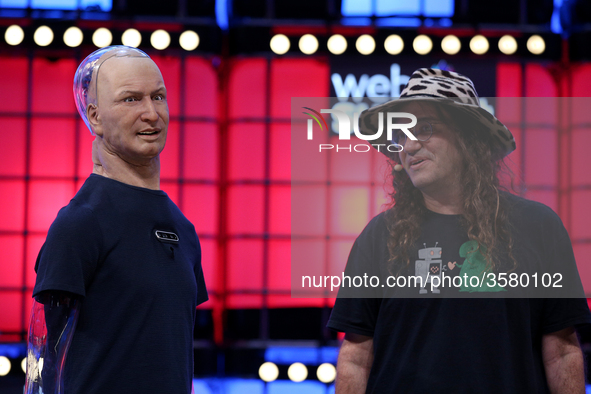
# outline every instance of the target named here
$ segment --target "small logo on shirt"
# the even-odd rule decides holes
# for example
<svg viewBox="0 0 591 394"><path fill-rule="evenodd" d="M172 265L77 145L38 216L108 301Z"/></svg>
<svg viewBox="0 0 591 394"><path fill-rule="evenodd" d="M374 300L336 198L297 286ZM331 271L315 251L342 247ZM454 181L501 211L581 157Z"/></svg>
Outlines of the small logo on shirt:
<svg viewBox="0 0 591 394"><path fill-rule="evenodd" d="M163 242L169 242L178 243L179 241L179 237L174 233L160 230L156 230L155 233L157 239Z"/></svg>

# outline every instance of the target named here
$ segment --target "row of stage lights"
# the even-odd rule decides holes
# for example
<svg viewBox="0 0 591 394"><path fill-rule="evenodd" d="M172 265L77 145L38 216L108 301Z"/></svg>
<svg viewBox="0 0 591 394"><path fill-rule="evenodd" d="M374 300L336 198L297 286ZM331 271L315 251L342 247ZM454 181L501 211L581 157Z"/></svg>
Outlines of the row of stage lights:
<svg viewBox="0 0 591 394"><path fill-rule="evenodd" d="M158 29L150 34L150 43L156 50L163 50L169 47L171 43L171 35L163 29ZM275 34L270 41L270 49L280 56L290 51L291 43L289 37L283 34ZM70 47L77 47L82 44L85 35L79 27L71 26L63 33L63 42ZM363 55L371 55L376 49L376 41L371 35L363 34L356 39L355 46L358 52ZM316 53L319 48L319 41L313 34L305 34L298 40L298 46L301 52L308 55ZM42 47L50 45L54 40L54 32L49 26L40 26L34 32L33 39L36 44ZM415 37L412 42L412 47L417 54L424 55L429 54L433 49L433 41L429 36L422 34ZM338 33L330 37L327 42L327 48L329 52L335 55L343 54L347 49L348 45L347 39ZM109 29L102 27L95 30L92 35L92 41L94 45L100 48L108 46L113 42L113 34ZM194 50L199 46L200 38L198 34L191 30L186 30L179 36L179 43L182 48L188 51ZM404 40L398 35L392 34L386 38L383 44L386 52L392 55L397 55L401 53L405 46ZM5 31L5 41L10 45L15 46L21 44L26 36L24 31L19 25L12 25ZM441 48L447 55L456 55L461 49L462 45L460 39L454 35L446 35L441 42ZM489 40L482 35L476 35L470 39L469 46L473 53L480 55L487 53L490 47ZM498 40L498 47L501 52L507 55L512 55L518 50L517 40L512 35L505 35ZM131 28L123 32L121 39L122 44L133 47L139 47L142 41L142 35L138 30ZM533 35L528 38L526 45L529 52L535 55L544 53L546 46L544 39L538 35Z"/></svg>
<svg viewBox="0 0 591 394"><path fill-rule="evenodd" d="M260 379L266 382L271 382L276 380L279 376L279 368L274 362L264 362L259 369L259 375ZM302 382L308 378L308 369L304 364L297 362L290 365L287 371L287 374L290 380L294 382ZM316 373L318 380L324 383L330 383L334 381L336 377L336 368L331 363L325 363L318 366ZM6 356L0 356L0 377L5 376L12 370L12 363ZM20 364L22 371L26 373L26 358L23 358Z"/></svg>
<svg viewBox="0 0 591 394"><path fill-rule="evenodd" d="M371 35L365 34L358 37L355 42L355 46L358 52L363 55L370 55L376 50L376 41ZM298 40L298 46L301 52L308 55L315 54L319 47L318 39L313 34L305 34ZM285 35L277 34L270 40L270 49L279 56L289 52L291 45L290 39ZM346 51L348 44L346 38L338 33L330 37L327 42L327 48L333 55L340 55ZM385 39L384 46L385 51L392 55L399 55L406 45L400 35L392 34ZM424 55L429 54L433 48L433 42L428 35L418 35L413 39L412 46L417 54ZM446 35L441 42L441 48L447 55L455 55L460 51L461 47L460 39L453 35ZM485 54L490 48L489 40L482 35L477 35L471 38L469 45L472 52L479 55ZM498 40L498 47L501 52L507 55L512 55L517 51L518 45L516 39L510 35L505 35ZM539 55L543 53L546 47L544 39L538 35L532 35L527 41L526 45L529 52L535 55Z"/></svg>
<svg viewBox="0 0 591 394"><path fill-rule="evenodd" d="M80 46L84 38L84 34L80 28L73 26L67 29L63 35L63 42L69 47L74 48ZM150 43L155 49L162 50L168 48L171 43L171 38L169 33L164 30L160 29L153 32L150 36ZM54 40L54 34L52 29L47 26L40 26L35 31L33 37L35 43L39 46L44 47L50 45ZM92 41L96 47L102 48L111 45L113 39L113 35L109 29L102 27L95 30L92 36ZM187 30L182 33L179 38L179 43L182 48L188 51L194 50L199 46L200 40L199 36L195 31ZM25 38L25 34L22 28L16 24L8 27L5 33L5 41L10 45L15 46L21 44ZM137 48L141 44L142 36L138 30L131 28L123 32L121 39L123 45Z"/></svg>
<svg viewBox="0 0 591 394"><path fill-rule="evenodd" d="M279 376L279 368L274 362L264 362L259 369L259 375L260 379L266 382L271 382L276 380ZM294 382L302 382L308 378L308 370L306 366L299 362L297 362L290 365L287 371L288 378ZM336 377L336 368L330 363L323 363L317 367L316 373L318 380L324 383L332 383Z"/></svg>

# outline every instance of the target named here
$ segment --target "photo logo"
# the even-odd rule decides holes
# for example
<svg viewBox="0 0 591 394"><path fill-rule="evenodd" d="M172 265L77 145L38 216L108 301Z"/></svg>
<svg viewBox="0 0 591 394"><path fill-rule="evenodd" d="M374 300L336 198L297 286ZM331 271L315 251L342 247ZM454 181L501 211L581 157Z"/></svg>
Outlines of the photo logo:
<svg viewBox="0 0 591 394"><path fill-rule="evenodd" d="M317 115L315 116L307 112L303 112L303 113L312 117L317 123L320 127L322 132L324 130L322 126L323 123L327 129L325 130L329 130L328 126L325 121L321 114L314 110L314 109L307 107L303 107L303 108L308 110ZM312 139L313 131L313 126L312 119L308 119L307 127L308 133L307 139L310 140ZM322 124L320 122L321 119L322 123Z"/></svg>
<svg viewBox="0 0 591 394"><path fill-rule="evenodd" d="M384 128L384 112L377 113L378 119L378 126L375 134L364 134L359 131L359 112L353 113L353 133L351 132L351 120L349 116L346 112L334 109L321 109L320 112L308 107L301 107L311 112L302 112L312 118L307 120L307 140L313 140L313 119L320 127L321 131L324 131L323 125L329 130L326 122L321 114L327 113L331 114L338 124L338 130L339 140L350 140L353 134L358 138L365 141L373 141L379 139L383 134L386 128L386 137L387 141L393 141L393 130L401 130L410 139L416 141L417 139L410 130L417 125L417 119L415 115L404 112L386 112L386 125ZM357 145L342 146L336 145L336 151L343 150L351 152L367 152L372 148L366 144L359 144ZM379 152L381 146L390 152L397 153L403 151L403 146L395 143L389 144L372 144ZM326 150L335 149L334 144L319 144L319 152ZM394 119L407 119L411 122L401 123L394 123Z"/></svg>

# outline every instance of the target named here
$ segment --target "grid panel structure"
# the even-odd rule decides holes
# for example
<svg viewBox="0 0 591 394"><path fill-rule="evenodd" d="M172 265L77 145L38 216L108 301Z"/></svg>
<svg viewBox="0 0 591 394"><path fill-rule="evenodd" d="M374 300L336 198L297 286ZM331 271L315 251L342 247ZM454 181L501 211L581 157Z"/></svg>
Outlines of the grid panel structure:
<svg viewBox="0 0 591 394"><path fill-rule="evenodd" d="M305 241L313 244L314 257L324 264L344 265L354 239L369 220L380 211L386 201L384 189L384 158L376 152L348 157L331 152L307 163L316 180L300 195L292 196L290 184L290 108L291 97L327 97L330 71L326 58L234 58L216 70L209 59L194 57L154 56L168 86L171 118L168 144L162 155L162 186L195 226L202 244L204 269L212 301L203 307L216 310L300 307L330 307L332 300L290 298L291 228L292 197L319 210L320 216L307 227L315 237ZM0 211L0 341L22 341L30 309L35 257L58 210L67 203L92 170L90 151L92 137L78 118L71 95L71 80L79 59L44 59L31 52L29 57L0 57L0 84L11 94L0 110L4 128L0 129L0 194L4 199ZM546 108L507 105L498 109L500 118L507 121L516 138L519 149L511 155L512 168L527 188L525 196L545 203L559 213L571 235L582 276L591 277L585 273L591 242L589 227L591 190L585 146L590 141L591 121L586 103L561 100ZM498 97L555 97L565 92L546 68L536 64L498 64ZM587 95L591 67L582 65L574 70L565 84L573 97ZM336 137L327 137L330 143L338 144ZM351 212L350 207L367 207ZM263 339L268 328L260 329ZM548 150L548 142L557 148ZM266 323L262 312L261 327Z"/></svg>

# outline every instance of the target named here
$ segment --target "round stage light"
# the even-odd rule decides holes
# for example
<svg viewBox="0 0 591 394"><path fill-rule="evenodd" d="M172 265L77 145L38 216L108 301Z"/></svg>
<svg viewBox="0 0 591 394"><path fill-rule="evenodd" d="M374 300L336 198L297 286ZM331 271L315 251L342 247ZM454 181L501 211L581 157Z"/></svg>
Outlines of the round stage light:
<svg viewBox="0 0 591 394"><path fill-rule="evenodd" d="M527 41L527 49L533 54L538 55L542 54L545 50L545 42L543 38L541 36L537 35L532 35Z"/></svg>
<svg viewBox="0 0 591 394"><path fill-rule="evenodd" d="M170 44L171 40L169 33L164 30L160 29L158 29L151 34L150 41L153 47L158 50L163 50L167 48Z"/></svg>
<svg viewBox="0 0 591 394"><path fill-rule="evenodd" d="M305 34L300 38L298 46L302 53L309 55L313 54L318 50L319 44L317 38L311 34Z"/></svg>
<svg viewBox="0 0 591 394"><path fill-rule="evenodd" d="M294 382L299 382L303 381L307 378L308 372L308 371L305 365L301 363L297 362L291 365L288 369L288 378Z"/></svg>
<svg viewBox="0 0 591 394"><path fill-rule="evenodd" d="M270 47L271 49L275 54L282 55L288 52L290 48L290 42L288 37L282 34L275 34L277 35L273 36L270 42Z"/></svg>
<svg viewBox="0 0 591 394"><path fill-rule="evenodd" d="M489 45L488 41L484 36L480 35L475 35L470 41L470 49L471 49L473 53L480 55L484 54L488 51L489 47Z"/></svg>
<svg viewBox="0 0 591 394"><path fill-rule="evenodd" d="M81 30L77 27L73 26L71 27L70 27L65 31L63 36L63 40L66 45L70 47L77 47L82 43L83 39L83 34Z"/></svg>
<svg viewBox="0 0 591 394"><path fill-rule="evenodd" d="M112 34L107 28L102 28L102 27L98 29L93 33L92 40L95 46L102 48L110 45L113 39Z"/></svg>
<svg viewBox="0 0 591 394"><path fill-rule="evenodd" d="M20 26L16 25L12 25L7 28L7 29L5 33L5 40L8 44L13 46L18 45L23 41L24 37L24 32L22 28Z"/></svg>
<svg viewBox="0 0 591 394"><path fill-rule="evenodd" d="M343 36L339 34L334 34L336 35L333 35L328 39L327 44L328 49L331 53L335 55L339 55L345 52L347 48L347 41L344 36Z"/></svg>
<svg viewBox="0 0 591 394"><path fill-rule="evenodd" d="M197 33L191 30L187 30L182 33L179 38L179 43L182 48L187 51L192 51L196 49L199 45L200 39Z"/></svg>
<svg viewBox="0 0 591 394"><path fill-rule="evenodd" d="M424 55L428 54L432 49L433 45L432 41L428 36L424 35L418 35L413 41L413 48L417 54Z"/></svg>
<svg viewBox="0 0 591 394"><path fill-rule="evenodd" d="M375 41L372 36L366 34L359 36L356 42L356 48L358 52L364 55L368 55L374 52L376 46Z"/></svg>
<svg viewBox="0 0 591 394"><path fill-rule="evenodd" d="M10 360L6 357L4 356L0 356L0 376L5 376L10 372L11 368L11 364Z"/></svg>
<svg viewBox="0 0 591 394"><path fill-rule="evenodd" d="M263 381L267 382L271 382L276 380L279 374L279 370L276 364L275 364L271 362L265 362L260 366L259 371L259 376Z"/></svg>
<svg viewBox="0 0 591 394"><path fill-rule="evenodd" d="M387 52L392 55L397 55L401 53L404 48L404 43L402 39L399 35L393 34L389 36L388 36L385 41L384 43L384 47Z"/></svg>
<svg viewBox="0 0 591 394"><path fill-rule="evenodd" d="M47 26L39 26L41 27L37 28L34 34L34 40L37 45L42 46L48 46L53 41L54 35L52 29Z"/></svg>
<svg viewBox="0 0 591 394"><path fill-rule="evenodd" d="M517 50L517 43L514 37L513 37L509 35L503 35L499 40L498 46L500 51L504 54L509 55L510 55L514 54Z"/></svg>
<svg viewBox="0 0 591 394"><path fill-rule="evenodd" d="M460 51L461 47L461 43L458 37L457 37L453 35L448 35L443 38L443 39L441 43L441 47L444 52L449 55L454 55L458 53Z"/></svg>
<svg viewBox="0 0 591 394"><path fill-rule="evenodd" d="M332 364L328 363L323 363L318 367L317 372L317 376L320 381L324 383L330 383L334 381L336 377L336 369Z"/></svg>
<svg viewBox="0 0 591 394"><path fill-rule="evenodd" d="M21 362L21 368L24 373L26 373L27 360L26 356Z"/></svg>
<svg viewBox="0 0 591 394"><path fill-rule="evenodd" d="M124 45L137 48L141 44L141 40L142 40L141 34L138 30L131 28L126 30L125 30L121 38L123 46Z"/></svg>

